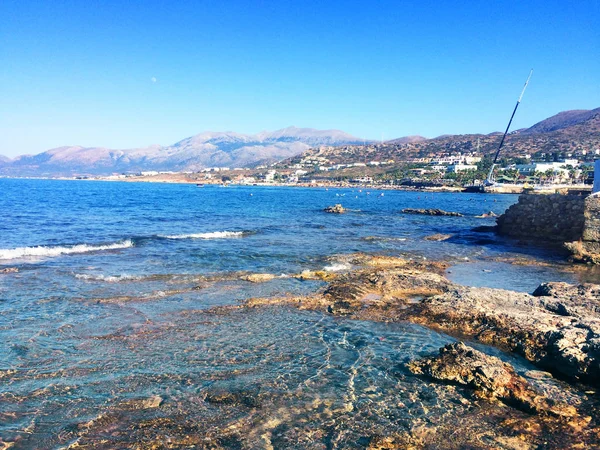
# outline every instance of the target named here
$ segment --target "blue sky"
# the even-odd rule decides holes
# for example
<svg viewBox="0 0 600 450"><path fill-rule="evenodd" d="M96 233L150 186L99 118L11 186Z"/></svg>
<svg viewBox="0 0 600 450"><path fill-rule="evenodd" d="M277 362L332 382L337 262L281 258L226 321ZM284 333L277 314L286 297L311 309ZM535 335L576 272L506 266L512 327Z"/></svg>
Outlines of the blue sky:
<svg viewBox="0 0 600 450"><path fill-rule="evenodd" d="M101 146L123 148L172 143L205 130L250 133L290 126L340 129L360 137L377 139L419 134L427 137L474 132L487 133L503 129L531 67L535 71L512 128L526 127L562 110L600 108L600 4L599 0L560 1L360 1L178 1L0 1L0 153L9 156L39 152L62 145Z"/></svg>

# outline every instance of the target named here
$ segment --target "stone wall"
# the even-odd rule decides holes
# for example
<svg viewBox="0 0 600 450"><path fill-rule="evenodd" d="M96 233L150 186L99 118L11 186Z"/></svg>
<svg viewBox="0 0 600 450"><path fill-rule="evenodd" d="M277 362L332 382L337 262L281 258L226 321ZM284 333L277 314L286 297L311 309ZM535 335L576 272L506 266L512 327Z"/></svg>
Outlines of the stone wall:
<svg viewBox="0 0 600 450"><path fill-rule="evenodd" d="M522 194L517 203L513 205L501 216L497 220L499 234L515 237L550 242L562 243L581 240L584 233L584 222L585 198L580 195L566 195L556 194L550 195ZM593 233L591 226L587 234ZM600 227L596 231L600 234Z"/></svg>
<svg viewBox="0 0 600 450"><path fill-rule="evenodd" d="M584 224L581 238L573 242L566 243L565 246L572 252L574 260L581 262L600 264L600 195L594 195L585 199L584 218Z"/></svg>

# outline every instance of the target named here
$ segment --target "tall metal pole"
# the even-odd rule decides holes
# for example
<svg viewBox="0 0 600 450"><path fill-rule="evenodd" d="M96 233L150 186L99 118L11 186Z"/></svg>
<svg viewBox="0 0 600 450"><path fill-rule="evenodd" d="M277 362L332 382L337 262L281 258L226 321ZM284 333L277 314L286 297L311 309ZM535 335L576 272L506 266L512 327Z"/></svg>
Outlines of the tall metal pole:
<svg viewBox="0 0 600 450"><path fill-rule="evenodd" d="M488 175L487 181L490 183L492 182L493 171L498 159L499 154L510 128L513 119L527 87L533 72L533 69L531 69L528 77L525 83L521 93L515 106L506 129L500 143L495 155L492 166Z"/></svg>

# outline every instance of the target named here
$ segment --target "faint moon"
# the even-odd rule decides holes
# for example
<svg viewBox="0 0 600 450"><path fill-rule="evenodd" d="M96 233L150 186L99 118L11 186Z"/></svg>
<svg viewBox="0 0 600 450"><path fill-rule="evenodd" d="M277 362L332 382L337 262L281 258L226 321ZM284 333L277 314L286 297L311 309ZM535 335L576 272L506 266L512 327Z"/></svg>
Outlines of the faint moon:
<svg viewBox="0 0 600 450"><path fill-rule="evenodd" d="M151 79L152 83L156 83L157 82L157 78L155 77L151 77Z"/></svg>

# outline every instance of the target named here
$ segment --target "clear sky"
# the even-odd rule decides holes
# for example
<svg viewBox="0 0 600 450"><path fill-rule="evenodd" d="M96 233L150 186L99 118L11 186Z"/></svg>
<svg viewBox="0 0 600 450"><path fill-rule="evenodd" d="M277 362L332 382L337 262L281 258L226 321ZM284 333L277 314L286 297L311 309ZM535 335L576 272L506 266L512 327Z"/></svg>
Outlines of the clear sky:
<svg viewBox="0 0 600 450"><path fill-rule="evenodd" d="M0 0L0 153L8 156L41 152L64 144L126 148L156 144L167 145L205 130L250 133L290 126L340 129L363 138L388 139L415 134L430 136L503 130L530 68L535 71L512 128L526 127L562 110L600 108L600 0L455 1L287 1L59 1Z"/></svg>

